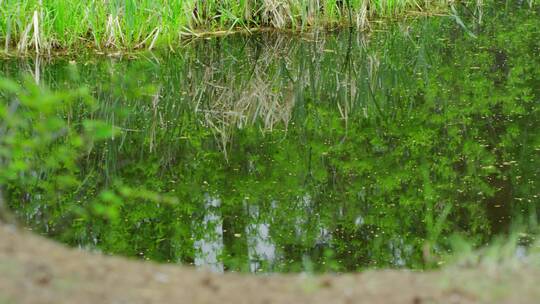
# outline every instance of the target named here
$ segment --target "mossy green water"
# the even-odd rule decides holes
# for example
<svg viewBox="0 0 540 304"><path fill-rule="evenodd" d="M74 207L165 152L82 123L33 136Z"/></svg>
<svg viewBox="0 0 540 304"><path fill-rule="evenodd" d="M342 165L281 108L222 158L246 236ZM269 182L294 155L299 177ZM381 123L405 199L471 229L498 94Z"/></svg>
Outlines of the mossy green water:
<svg viewBox="0 0 540 304"><path fill-rule="evenodd" d="M0 143L2 166L0 180L12 209L34 229L69 244L153 260L208 265L216 270L255 271L346 271L383 267L404 267L423 269L437 266L452 248L451 235L465 235L473 246L480 246L519 225L524 232L534 232L538 218L539 122L540 72L537 11L516 7L505 9L498 7L485 11L482 24L475 15L461 14L460 23L450 18L419 19L405 26L398 24L369 38L351 30L299 38L270 34L198 40L174 54L148 54L135 60L95 57L41 61L5 61L0 64L2 76L32 75L22 90L3 84L0 132L5 132ZM35 83L52 87L56 93L44 92Z"/></svg>

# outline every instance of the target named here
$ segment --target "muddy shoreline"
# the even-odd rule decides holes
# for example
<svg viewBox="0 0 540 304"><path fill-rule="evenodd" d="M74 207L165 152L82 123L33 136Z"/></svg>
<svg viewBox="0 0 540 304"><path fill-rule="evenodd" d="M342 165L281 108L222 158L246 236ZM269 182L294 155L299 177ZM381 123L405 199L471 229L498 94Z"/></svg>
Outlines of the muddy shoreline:
<svg viewBox="0 0 540 304"><path fill-rule="evenodd" d="M69 248L15 227L1 224L0 231L0 269L3 274L0 278L0 303L536 303L540 295L540 290L534 286L540 275L540 269L521 264L502 264L491 269L480 268L466 269L458 268L429 272L398 271L394 270L372 271L357 274L310 276L300 274L282 275L253 275L230 273L222 275L203 272L188 267L158 264L102 255Z"/></svg>

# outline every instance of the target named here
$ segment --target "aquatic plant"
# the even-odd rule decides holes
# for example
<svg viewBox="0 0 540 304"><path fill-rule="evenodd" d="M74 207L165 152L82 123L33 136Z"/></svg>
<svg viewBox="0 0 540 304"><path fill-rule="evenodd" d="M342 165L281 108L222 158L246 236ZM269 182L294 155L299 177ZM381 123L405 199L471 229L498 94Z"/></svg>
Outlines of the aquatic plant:
<svg viewBox="0 0 540 304"><path fill-rule="evenodd" d="M29 52L46 53L60 49L76 49L91 47L100 50L107 49L134 49L141 48L152 49L158 45L172 47L184 37L199 36L201 32L220 33L239 29L250 33L266 27L300 30L315 26L332 26L345 24L364 29L372 17L388 17L405 14L410 11L425 13L436 12L439 7L448 5L448 0L433 0L420 2L413 0L222 0L178 0L162 1L140 0L113 0L107 1L85 0L70 1L66 0L1 0L0 5L0 40L6 53L15 51L20 54Z"/></svg>

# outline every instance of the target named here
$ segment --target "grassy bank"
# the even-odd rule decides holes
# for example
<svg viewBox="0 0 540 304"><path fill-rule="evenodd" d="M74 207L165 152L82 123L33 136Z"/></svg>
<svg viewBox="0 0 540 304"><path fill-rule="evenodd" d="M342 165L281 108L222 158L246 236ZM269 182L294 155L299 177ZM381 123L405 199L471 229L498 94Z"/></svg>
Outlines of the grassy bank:
<svg viewBox="0 0 540 304"><path fill-rule="evenodd" d="M0 0L0 40L2 44L0 48L5 53L46 53L56 49L78 49L84 47L99 49L132 49L143 48L150 49L160 46L173 46L186 36L192 36L202 32L213 32L235 30L243 30L250 31L262 28L272 28L302 30L315 26L324 26L351 25L361 28L368 26L368 20L375 17L385 17L401 15L411 11L431 11L448 3L448 0L427 0L423 1L409 0L170 0L166 1L136 0Z"/></svg>

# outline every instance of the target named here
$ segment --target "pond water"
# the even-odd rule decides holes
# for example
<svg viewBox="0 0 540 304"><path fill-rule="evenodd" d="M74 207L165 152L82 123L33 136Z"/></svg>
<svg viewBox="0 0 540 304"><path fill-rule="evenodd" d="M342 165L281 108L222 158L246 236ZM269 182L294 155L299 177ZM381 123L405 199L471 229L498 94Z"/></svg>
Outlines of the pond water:
<svg viewBox="0 0 540 304"><path fill-rule="evenodd" d="M460 11L460 17L436 17L407 20L364 34L346 30L295 35L268 33L249 36L242 35L191 41L174 52L137 54L136 58L109 56L83 56L71 59L12 61L0 62L0 74L12 76L30 72L37 82L59 89L87 86L97 101L97 109L73 106L64 117L74 125L88 117L101 119L116 127L118 134L91 147L78 164L81 183L75 190L51 197L39 194L44 185L29 190L11 189L8 195L17 214L34 229L71 245L162 262L192 264L218 271L282 272L297 271L355 271L367 268L398 267L421 269L436 267L450 251L456 234L465 237L474 245L482 245L518 226L531 227L538 221L540 157L539 113L540 89L540 20L537 9L513 7ZM46 185L48 172L35 172Z"/></svg>

